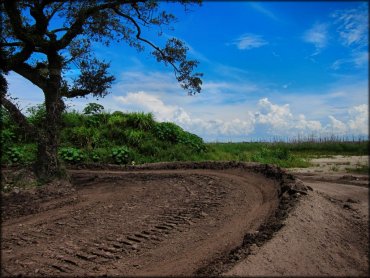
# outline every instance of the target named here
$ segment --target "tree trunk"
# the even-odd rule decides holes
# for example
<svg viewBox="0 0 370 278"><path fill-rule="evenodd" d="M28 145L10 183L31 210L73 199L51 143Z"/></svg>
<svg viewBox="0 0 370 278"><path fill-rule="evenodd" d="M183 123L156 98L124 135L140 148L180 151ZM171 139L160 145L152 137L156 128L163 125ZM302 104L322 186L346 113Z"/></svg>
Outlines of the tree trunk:
<svg viewBox="0 0 370 278"><path fill-rule="evenodd" d="M61 59L57 55L55 56L49 57L49 77L47 86L44 90L46 111L46 115L44 123L38 139L38 144L37 157L34 169L39 181L46 182L56 179L64 178L64 170L58 158L58 153L59 139L61 124L61 117L65 106L61 96Z"/></svg>

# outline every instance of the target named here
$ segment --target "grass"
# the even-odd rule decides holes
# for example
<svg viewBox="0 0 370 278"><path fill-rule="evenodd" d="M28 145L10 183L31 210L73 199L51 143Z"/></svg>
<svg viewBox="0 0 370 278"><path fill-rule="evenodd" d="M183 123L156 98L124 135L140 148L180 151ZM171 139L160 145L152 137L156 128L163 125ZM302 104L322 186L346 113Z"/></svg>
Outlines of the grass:
<svg viewBox="0 0 370 278"><path fill-rule="evenodd" d="M368 173L370 172L369 165L358 165L360 166L356 166L356 168L346 168L346 171L349 173L366 174L370 174Z"/></svg>
<svg viewBox="0 0 370 278"><path fill-rule="evenodd" d="M299 167L310 167L310 158L321 157L331 157L335 155L368 155L369 151L369 141L348 142L327 141L323 142L301 142L287 143L283 142L271 143L258 142L230 143L207 143L208 153L202 154L204 159L209 160L225 160L248 161L273 164L286 168Z"/></svg>

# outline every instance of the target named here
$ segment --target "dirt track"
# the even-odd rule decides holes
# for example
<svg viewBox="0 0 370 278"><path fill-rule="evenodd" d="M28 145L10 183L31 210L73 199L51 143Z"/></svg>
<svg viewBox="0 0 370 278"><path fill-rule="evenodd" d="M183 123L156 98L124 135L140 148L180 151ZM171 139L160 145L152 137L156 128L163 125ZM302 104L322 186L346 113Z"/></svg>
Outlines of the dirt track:
<svg viewBox="0 0 370 278"><path fill-rule="evenodd" d="M365 165L369 162L368 157L349 157L337 156L330 158L321 158L314 161L318 165L310 168L290 170L306 184L314 189L308 195L303 196L284 222L284 227L276 233L273 238L261 247L253 245L249 256L224 273L225 276L294 276L365 277L369 277L369 175L348 174L345 169L349 167L355 168L360 162Z"/></svg>
<svg viewBox="0 0 370 278"><path fill-rule="evenodd" d="M176 163L124 168L116 167L105 169L81 169L71 170L74 188L60 186L50 187L49 192L40 190L29 193L13 193L3 197L2 252L2 275L9 275L126 275L192 275L196 273L207 273L207 268L213 261L241 244L246 233L255 234L265 222L274 222L284 218L285 213L281 213L282 202L287 210L299 191L304 192L304 186L291 176L273 167L253 164L223 163ZM261 237L249 237L258 240L271 236L270 225L264 225L264 232L259 231ZM224 271L221 264L218 272Z"/></svg>

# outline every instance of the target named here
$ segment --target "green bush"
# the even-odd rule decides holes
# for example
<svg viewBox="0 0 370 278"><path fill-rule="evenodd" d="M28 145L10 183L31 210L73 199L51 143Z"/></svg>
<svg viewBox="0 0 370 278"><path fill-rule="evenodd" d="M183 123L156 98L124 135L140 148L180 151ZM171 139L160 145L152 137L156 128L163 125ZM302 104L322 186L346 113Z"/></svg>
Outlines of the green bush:
<svg viewBox="0 0 370 278"><path fill-rule="evenodd" d="M115 127L123 128L126 126L127 118L124 113L117 113L117 111L116 110L109 118L107 124L109 128L117 128Z"/></svg>
<svg viewBox="0 0 370 278"><path fill-rule="evenodd" d="M89 157L91 161L96 162L104 163L105 162L109 162L109 151L105 148L97 148L90 152L89 153Z"/></svg>
<svg viewBox="0 0 370 278"><path fill-rule="evenodd" d="M183 132L182 128L175 124L170 122L163 122L161 123L157 123L154 127L154 133L157 138L164 141L168 141L171 143L176 143L178 142L182 132Z"/></svg>
<svg viewBox="0 0 370 278"><path fill-rule="evenodd" d="M101 105L96 103L88 103L84 109L83 108L83 113L87 115L93 115L102 113L104 109L104 106Z"/></svg>
<svg viewBox="0 0 370 278"><path fill-rule="evenodd" d="M152 113L131 113L126 115L126 123L127 127L129 127L133 129L138 129L144 131L148 131L152 129L155 125L156 124L154 120L153 115Z"/></svg>
<svg viewBox="0 0 370 278"><path fill-rule="evenodd" d="M130 129L124 132L127 142L132 146L138 147L139 146L140 146L144 139L146 133L140 130L136 130Z"/></svg>
<svg viewBox="0 0 370 278"><path fill-rule="evenodd" d="M64 128L68 128L81 126L83 124L84 120L84 115L79 114L77 111L74 111L70 112L66 112L62 114L62 120Z"/></svg>
<svg viewBox="0 0 370 278"><path fill-rule="evenodd" d="M203 139L196 135L188 132L183 131L180 135L178 141L180 144L184 144L192 148L192 150L196 152L197 153L206 152L207 150L206 146L204 143Z"/></svg>
<svg viewBox="0 0 370 278"><path fill-rule="evenodd" d="M120 147L116 147L111 150L111 156L113 160L114 163L119 164L127 164L131 162L132 162L132 158L133 156L131 151L128 147L122 146Z"/></svg>
<svg viewBox="0 0 370 278"><path fill-rule="evenodd" d="M21 147L11 147L7 150L6 155L7 153L7 158L10 163L18 163L22 162L24 155L24 153Z"/></svg>
<svg viewBox="0 0 370 278"><path fill-rule="evenodd" d="M66 140L67 141L73 145L78 147L83 148L91 149L97 145L98 145L101 139L101 135L99 129L90 127L82 126L77 126L79 127L74 127L69 129L62 132L62 140Z"/></svg>
<svg viewBox="0 0 370 278"><path fill-rule="evenodd" d="M46 117L46 107L44 102L43 104L39 104L35 106L33 106L27 109L29 116L27 117L30 123L37 127L42 127L45 121Z"/></svg>
<svg viewBox="0 0 370 278"><path fill-rule="evenodd" d="M67 147L65 148L61 148L59 152L60 157L65 161L68 163L74 164L80 162L82 162L84 158L84 156L81 150L71 147Z"/></svg>

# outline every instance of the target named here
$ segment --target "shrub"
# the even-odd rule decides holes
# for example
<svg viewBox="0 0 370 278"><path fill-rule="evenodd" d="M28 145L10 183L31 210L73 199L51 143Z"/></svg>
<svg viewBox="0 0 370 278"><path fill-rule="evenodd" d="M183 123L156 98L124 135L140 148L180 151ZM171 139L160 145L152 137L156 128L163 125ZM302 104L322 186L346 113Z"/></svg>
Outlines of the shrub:
<svg viewBox="0 0 370 278"><path fill-rule="evenodd" d="M129 148L128 148L124 146L120 146L122 147L117 147L112 149L111 154L114 163L119 164L127 164L131 162L132 160L132 153Z"/></svg>
<svg viewBox="0 0 370 278"><path fill-rule="evenodd" d="M122 128L125 127L127 119L127 117L122 113L117 113L117 111L116 111L109 117L107 125L111 128L118 127Z"/></svg>
<svg viewBox="0 0 370 278"><path fill-rule="evenodd" d="M42 127L45 121L46 115L46 107L44 103L43 104L39 104L35 106L33 106L27 109L27 111L29 114L28 119L34 126L38 127Z"/></svg>
<svg viewBox="0 0 370 278"><path fill-rule="evenodd" d="M101 105L96 103L88 103L84 109L83 108L83 113L87 115L92 115L99 114L104 110L104 106Z"/></svg>
<svg viewBox="0 0 370 278"><path fill-rule="evenodd" d="M6 153L7 154L7 158L10 163L18 163L22 161L24 156L24 154L22 150L22 148L18 147L10 147Z"/></svg>
<svg viewBox="0 0 370 278"><path fill-rule="evenodd" d="M144 131L148 131L152 129L155 125L156 124L154 120L153 115L152 113L144 113L140 112L142 113L133 113L127 114L127 118L126 123L127 127L133 128L134 129L138 129Z"/></svg>
<svg viewBox="0 0 370 278"><path fill-rule="evenodd" d="M108 150L105 148L98 148L89 153L89 158L94 162L108 162L109 160L109 150Z"/></svg>
<svg viewBox="0 0 370 278"><path fill-rule="evenodd" d="M154 133L157 138L164 141L168 141L172 143L177 143L183 131L182 128L175 124L170 122L163 122L161 123L157 123L154 128Z"/></svg>
<svg viewBox="0 0 370 278"><path fill-rule="evenodd" d="M65 128L75 127L80 126L82 125L84 120L84 116L80 114L76 111L71 111L73 112L66 112L62 114L62 121Z"/></svg>
<svg viewBox="0 0 370 278"><path fill-rule="evenodd" d="M99 129L83 126L78 126L65 131L66 134L62 134L62 139L66 140L75 146L82 147L80 148L86 147L87 149L91 149L95 146L100 142L100 137L101 137Z"/></svg>
<svg viewBox="0 0 370 278"><path fill-rule="evenodd" d="M138 130L128 129L130 130L126 130L124 133L128 143L131 145L136 147L141 145L145 136L145 132L141 131L142 130Z"/></svg>
<svg viewBox="0 0 370 278"><path fill-rule="evenodd" d="M179 143L187 145L194 151L198 153L203 152L205 152L207 149L205 144L204 143L203 139L196 135L188 132L183 131L180 135L178 141Z"/></svg>
<svg viewBox="0 0 370 278"><path fill-rule="evenodd" d="M65 161L72 164L77 163L83 161L84 157L84 156L81 150L75 148L69 147L65 148L61 148L59 152L60 157Z"/></svg>

